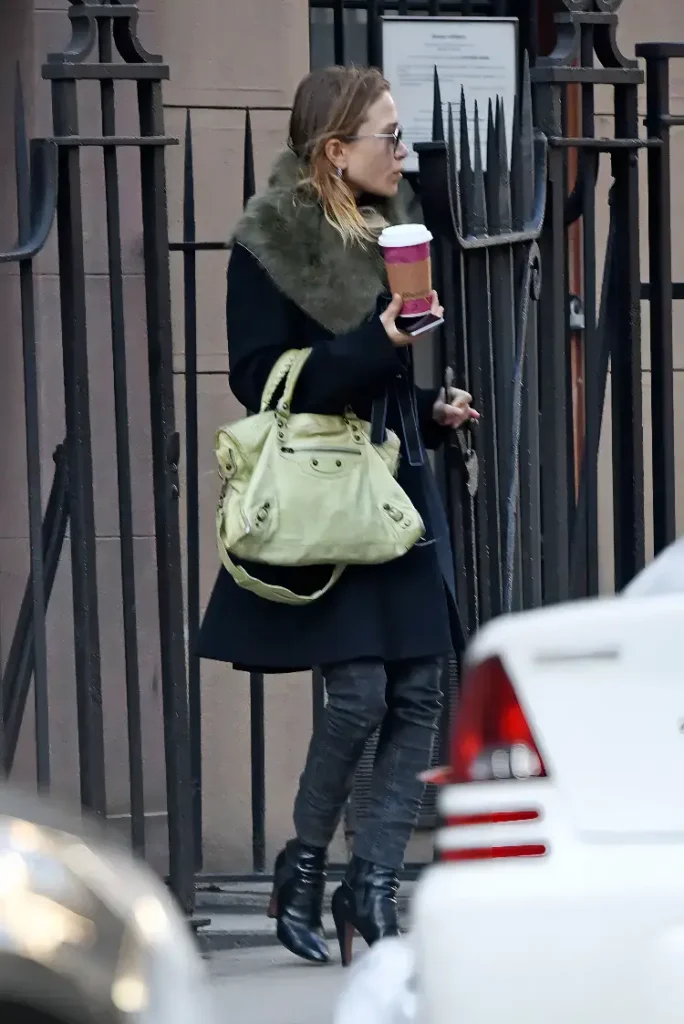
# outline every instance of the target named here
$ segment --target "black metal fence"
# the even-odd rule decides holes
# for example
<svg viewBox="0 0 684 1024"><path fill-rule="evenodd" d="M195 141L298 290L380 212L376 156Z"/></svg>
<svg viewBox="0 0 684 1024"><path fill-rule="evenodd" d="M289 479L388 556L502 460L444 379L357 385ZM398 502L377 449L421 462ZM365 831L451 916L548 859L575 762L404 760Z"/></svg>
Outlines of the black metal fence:
<svg viewBox="0 0 684 1024"><path fill-rule="evenodd" d="M669 131L679 120L669 115L668 58L684 56L684 48L644 44L636 52L646 59L647 134L639 135L638 90L645 77L636 60L627 59L616 47L617 2L569 3L569 14L560 17L557 52L539 62L532 75L536 86L537 120L550 146L549 198L542 250L544 273L551 281L541 298L540 341L549 354L542 372L542 473L542 508L548 511L542 523L544 601L599 593L599 452L604 402L611 411L612 515L613 540L612 581L618 592L644 564L646 511L654 524L654 554L675 537L675 493L672 338L671 226L669 212ZM584 387L583 436L573 445L573 416L569 385L570 326L567 315L568 277L568 232L575 221L581 223L583 316L582 345ZM642 297L650 300L652 374L656 389L650 411L653 439L652 494L644 494L644 429L641 312ZM610 159L610 224L600 296L596 289L596 189L601 153ZM653 288L642 285L640 277L640 225L639 152L648 150L648 245ZM599 84L613 87L614 137L596 139L594 91ZM567 137L567 109L571 89L580 90L580 138ZM568 196L568 158L574 150L578 160L575 186ZM547 414L544 419L544 388L554 389L546 398ZM564 298L566 314L558 314ZM564 466L559 454L568 451Z"/></svg>
<svg viewBox="0 0 684 1024"><path fill-rule="evenodd" d="M29 160L21 86L17 81L15 120L18 240L14 249L0 254L0 262L18 263L24 362L30 574L1 681L4 771L12 771L30 686L34 681L36 778L40 790L48 791L51 783L51 728L48 699L52 671L47 659L46 614L68 526L73 603L73 634L80 796L84 808L101 819L107 812L101 652L101 592L97 569L89 356L92 325L87 316L87 272L84 254L84 205L81 167L84 150L94 148L102 153L111 329L115 439L111 457L116 466L126 703L131 845L139 855L146 852L138 617L132 502L129 388L131 383L126 363L126 316L120 206L119 153L130 146L139 151L144 261L145 323L148 359L152 474L167 813L169 884L186 912L194 907L194 870L190 818L188 715L178 499L179 438L174 419L168 245L164 149L174 141L163 134L162 82L169 74L160 57L144 51L137 37L137 7L115 3L78 4L68 9L73 35L63 52L49 54L41 72L52 90L53 138L32 141ZM55 450L55 471L44 517L41 496L40 397L34 262L46 244L56 211L66 438ZM117 86L135 82L139 130L132 135L117 134ZM79 94L85 82L99 84L99 134L85 135L79 129Z"/></svg>
<svg viewBox="0 0 684 1024"><path fill-rule="evenodd" d="M186 514L188 677L191 777L192 781L192 827L195 871L200 872L203 866L202 845L202 730L201 669L197 649L201 615L200 578L199 459L197 309L197 254L204 252L228 252L230 245L226 238L197 240L192 117L189 108L186 113L184 141L182 240L170 242L170 251L182 254L183 270L186 496ZM252 863L255 872L264 872L266 851L265 825L266 781L265 774L264 681L261 673L250 673L252 843ZM255 192L253 143L250 110L239 108L245 115L243 171L243 206Z"/></svg>
<svg viewBox="0 0 684 1024"><path fill-rule="evenodd" d="M418 145L421 191L426 222L437 240L435 257L438 287L446 305L446 324L438 351L437 367L452 367L458 384L469 389L483 417L479 429L471 431L470 444L453 445L445 451L442 477L453 534L458 573L458 599L470 632L495 615L541 604L541 516L538 387L529 384L538 376L536 305L541 289L539 240L546 210L547 168L546 138L534 131L529 67L526 62L514 121L510 162L507 154L505 116L501 101L484 112L467 110L464 95L458 113L458 140L454 110L449 105L445 138L438 76L435 72L434 140ZM472 144L469 135L469 124L473 125Z"/></svg>
<svg viewBox="0 0 684 1024"><path fill-rule="evenodd" d="M419 146L421 192L427 223L437 238L436 259L448 320L438 354L438 366L452 365L485 416L472 438L481 466L478 496L473 502L458 466L460 450L447 453L443 471L460 573L460 598L471 631L499 612L599 594L599 453L604 405L611 411L612 429L606 470L612 473L613 568L603 587L621 589L645 563L645 515L652 517L655 554L675 538L675 486L672 333L672 299L684 297L682 284L672 285L669 131L684 120L669 113L669 59L684 56L682 45L642 44L636 52L646 60L647 136L640 136L637 103L644 72L616 49L617 3L566 1L567 13L557 18L557 49L523 76L510 160L507 164L502 110L460 111L460 139L455 139L453 110L448 111L448 138L444 141L442 116L435 115L435 142ZM641 299L650 300L652 467L652 494L644 495L644 432L641 319ZM610 157L610 222L600 292L597 288L596 192L601 153ZM648 240L651 286L640 281L640 219L638 154L648 150ZM594 89L610 85L614 99L614 138L595 138ZM577 295L571 295L569 259L574 225L580 225L581 254ZM580 135L568 135L572 103L579 101ZM573 379L572 343L580 344L579 389ZM474 117L474 147L463 126ZM570 183L570 154L576 158L575 181ZM532 88L537 131L532 129ZM436 111L441 110L437 79Z"/></svg>
<svg viewBox="0 0 684 1024"><path fill-rule="evenodd" d="M675 506L672 302L684 296L684 284L672 285L670 131L684 121L669 110L669 63L684 56L684 44L644 44L636 51L646 61L647 133L640 136L637 101L643 71L616 49L617 0L564 0L555 52L522 64L510 154L502 103L483 110L443 108L436 74L433 140L420 145L418 185L426 221L434 235L437 282L448 316L435 345L435 384L442 384L450 367L484 414L481 424L443 452L437 468L452 527L461 610L470 632L497 614L599 592L600 444L607 383L613 430L606 462L612 476L613 580L620 589L645 561L645 511L651 512L656 553L675 536ZM18 242L0 261L19 264L24 366L31 570L2 677L2 755L11 772L32 678L34 682L36 771L39 787L49 789L51 773L46 614L68 525L70 533L81 802L100 817L107 812L93 485L93 459L80 155L93 147L102 153L111 328L116 467L132 848L143 855L147 848L141 712L140 643L132 503L130 414L118 160L122 148L134 147L140 159L156 567L171 888L189 913L202 867L202 759L200 666L194 650L200 618L198 420L197 253L227 250L228 225L214 241L197 239L192 122L188 111L185 135L183 237L169 246L165 186L164 133L160 86L169 69L140 46L130 4L72 5L73 41L43 66L53 94L54 138L27 143L20 82L15 116ZM66 437L56 450L52 490L42 513L34 261L47 243L55 210L57 221ZM252 855L254 873L266 871L264 678L250 675ZM185 433L181 439L174 421L169 252L179 253L184 269ZM347 10L366 10L369 48L381 12L481 13L477 4L313 2L311 7L332 10L335 55L346 57L344 26ZM644 470L640 307L649 300L651 361L652 493L644 494ZM650 284L640 282L639 153L647 149ZM99 83L100 135L79 132L76 92L83 81ZM597 186L610 160L610 225L600 286L598 280ZM135 82L139 132L117 135L115 96L118 82ZM614 96L614 137L597 139L594 94L597 85L610 86ZM187 608L183 610L183 561L178 512L180 459L186 459L187 513L186 556ZM250 111L245 109L244 200L255 190ZM323 682L314 672L311 693L314 719L323 709ZM456 692L459 666L454 661L444 681L448 698ZM488 13L514 14L509 3L491 4ZM526 7L528 37L535 33L534 11ZM582 271L571 278L573 245ZM570 132L579 117L580 135Z"/></svg>

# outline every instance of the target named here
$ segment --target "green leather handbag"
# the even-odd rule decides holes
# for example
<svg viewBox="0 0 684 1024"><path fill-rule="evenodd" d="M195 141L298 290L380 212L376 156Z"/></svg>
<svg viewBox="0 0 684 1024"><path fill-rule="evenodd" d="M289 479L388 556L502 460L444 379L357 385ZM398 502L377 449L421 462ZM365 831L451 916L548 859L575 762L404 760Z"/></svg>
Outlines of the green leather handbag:
<svg viewBox="0 0 684 1024"><path fill-rule="evenodd" d="M399 460L400 441L390 430L381 445L372 445L370 423L358 419L349 409L344 415L292 414L290 410L296 382L312 349L289 350L276 362L263 391L260 412L217 430L215 446L222 486L216 517L218 552L227 571L240 586L267 600L299 606L317 600L338 581L346 565L383 563L403 556L425 533L421 517L395 478ZM335 566L325 587L312 594L298 594L285 587L269 584L249 574L234 558L272 566L297 567L316 565ZM284 382L282 394L274 409L269 409L277 389Z"/></svg>

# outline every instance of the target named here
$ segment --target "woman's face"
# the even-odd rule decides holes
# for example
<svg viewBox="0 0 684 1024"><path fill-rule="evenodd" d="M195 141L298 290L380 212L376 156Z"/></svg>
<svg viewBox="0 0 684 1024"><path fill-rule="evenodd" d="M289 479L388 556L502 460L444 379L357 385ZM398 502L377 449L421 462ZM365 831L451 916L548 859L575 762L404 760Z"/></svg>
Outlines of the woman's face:
<svg viewBox="0 0 684 1024"><path fill-rule="evenodd" d="M401 177L403 164L408 152L402 141L397 144L394 135L399 127L396 107L390 92L385 92L369 107L366 119L353 140L338 144L329 155L335 165L341 167L345 181L356 195L367 193L388 198L397 194Z"/></svg>

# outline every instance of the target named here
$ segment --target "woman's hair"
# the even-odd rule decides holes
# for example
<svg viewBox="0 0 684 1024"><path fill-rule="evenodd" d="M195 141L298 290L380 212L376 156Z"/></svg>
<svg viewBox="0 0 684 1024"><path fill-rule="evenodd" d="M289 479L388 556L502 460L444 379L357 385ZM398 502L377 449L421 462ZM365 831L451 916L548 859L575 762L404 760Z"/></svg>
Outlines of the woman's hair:
<svg viewBox="0 0 684 1024"><path fill-rule="evenodd" d="M289 146L307 167L309 173L302 184L311 187L321 203L326 219L340 234L345 242L367 242L373 235L358 208L353 194L327 157L325 151L326 144L333 139L347 140L356 135L366 119L369 108L389 89L389 84L378 70L370 68L344 67L335 66L311 72L301 81L295 96L290 123Z"/></svg>

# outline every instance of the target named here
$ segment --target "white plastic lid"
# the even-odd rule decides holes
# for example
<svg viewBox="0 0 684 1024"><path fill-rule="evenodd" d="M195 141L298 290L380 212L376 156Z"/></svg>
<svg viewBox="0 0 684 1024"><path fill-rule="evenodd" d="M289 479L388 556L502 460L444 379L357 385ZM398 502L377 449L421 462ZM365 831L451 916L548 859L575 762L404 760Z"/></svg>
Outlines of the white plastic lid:
<svg viewBox="0 0 684 1024"><path fill-rule="evenodd" d="M403 247L421 244L432 241L433 237L430 231L422 224L413 223L391 226L384 229L379 237L379 244L384 247Z"/></svg>

